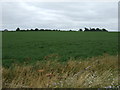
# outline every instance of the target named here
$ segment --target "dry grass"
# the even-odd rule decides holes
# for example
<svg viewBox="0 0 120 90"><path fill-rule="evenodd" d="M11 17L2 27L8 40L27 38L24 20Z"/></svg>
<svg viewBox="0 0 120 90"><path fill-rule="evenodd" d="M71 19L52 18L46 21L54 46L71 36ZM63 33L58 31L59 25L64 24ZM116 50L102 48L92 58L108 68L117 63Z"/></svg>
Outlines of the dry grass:
<svg viewBox="0 0 120 90"><path fill-rule="evenodd" d="M102 88L110 86L118 86L118 56L110 56L106 54L106 55L98 57L91 58L86 60L72 60L72 59L65 63L62 63L54 60L53 62L52 60L41 62L37 62L36 65L32 66L28 65L14 65L14 67L8 69L4 68L3 69L3 88L25 88L23 87L30 88L47 88L45 87L54 88Z"/></svg>

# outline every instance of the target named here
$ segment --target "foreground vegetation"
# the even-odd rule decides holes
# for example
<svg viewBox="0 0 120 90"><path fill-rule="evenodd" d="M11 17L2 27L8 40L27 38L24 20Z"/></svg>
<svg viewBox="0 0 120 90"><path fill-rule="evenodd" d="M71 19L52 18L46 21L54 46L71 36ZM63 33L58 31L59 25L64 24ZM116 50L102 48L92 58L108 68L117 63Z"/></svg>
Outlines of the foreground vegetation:
<svg viewBox="0 0 120 90"><path fill-rule="evenodd" d="M63 62L63 63L56 60L37 61L35 65L26 65L28 64L20 65L14 64L13 67L8 68L4 68L3 66L3 88L43 88L47 87L56 88L105 88L118 87L118 56L112 56L105 54L103 56L88 58L84 60L73 60L72 58L66 62Z"/></svg>

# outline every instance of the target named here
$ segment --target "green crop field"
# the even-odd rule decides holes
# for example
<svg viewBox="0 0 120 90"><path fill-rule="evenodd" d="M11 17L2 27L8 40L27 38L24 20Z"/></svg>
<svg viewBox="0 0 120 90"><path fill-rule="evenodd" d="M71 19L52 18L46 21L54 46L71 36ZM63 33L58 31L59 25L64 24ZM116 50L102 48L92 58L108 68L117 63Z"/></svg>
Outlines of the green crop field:
<svg viewBox="0 0 120 90"><path fill-rule="evenodd" d="M77 59L82 59L92 57L100 56L107 53L107 54L112 55L117 55L118 53L118 33L106 32L65 32L43 31L39 31L37 32L4 32L2 33L2 37L3 43L2 41L3 49L2 54L3 62L3 66L11 66L11 64L16 63L26 63L24 62L31 63L35 63L36 61L47 60L53 60L66 61L72 58Z"/></svg>

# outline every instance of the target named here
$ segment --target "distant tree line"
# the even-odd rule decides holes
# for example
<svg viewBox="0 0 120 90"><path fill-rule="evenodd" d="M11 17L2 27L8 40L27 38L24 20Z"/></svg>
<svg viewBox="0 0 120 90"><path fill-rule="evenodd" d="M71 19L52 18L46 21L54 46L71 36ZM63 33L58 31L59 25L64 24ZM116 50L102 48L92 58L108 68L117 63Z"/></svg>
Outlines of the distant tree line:
<svg viewBox="0 0 120 90"><path fill-rule="evenodd" d="M108 32L108 30L107 30L103 28L104 29L96 28L87 28L85 27L84 29L80 29L77 31L84 32L99 32L97 31L102 32ZM52 29L37 29L39 28L32 29L22 30L19 28L17 28L16 31L21 31L19 32L26 31L66 31L64 30ZM4 31L8 31L6 28ZM73 30L67 30L70 31L75 31Z"/></svg>
<svg viewBox="0 0 120 90"><path fill-rule="evenodd" d="M104 29L96 28L92 28L88 29L90 28L85 28L84 32L85 30L85 32L88 31L97 31L108 32L108 30L107 30L103 28ZM82 29L78 30L81 31L82 31Z"/></svg>
<svg viewBox="0 0 120 90"><path fill-rule="evenodd" d="M57 29L52 29L54 30L50 29L37 29L39 28L32 29L22 30L19 28L17 28L16 31L61 31Z"/></svg>

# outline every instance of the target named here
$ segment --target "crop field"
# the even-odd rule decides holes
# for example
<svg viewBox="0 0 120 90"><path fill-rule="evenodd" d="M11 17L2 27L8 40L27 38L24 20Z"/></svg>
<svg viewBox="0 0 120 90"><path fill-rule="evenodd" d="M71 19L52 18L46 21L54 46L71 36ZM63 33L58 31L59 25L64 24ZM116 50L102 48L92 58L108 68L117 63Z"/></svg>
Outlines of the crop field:
<svg viewBox="0 0 120 90"><path fill-rule="evenodd" d="M85 88L89 87L89 88L93 87L96 88L113 87L117 87L119 86L118 81L118 47L118 33L112 32L80 32L50 31L38 31L34 32L30 31L32 32L3 32L2 35L2 41L3 39L2 46L2 54L3 76L3 87L18 88L24 87L31 88L43 88L47 87L58 88Z"/></svg>
<svg viewBox="0 0 120 90"><path fill-rule="evenodd" d="M33 63L37 61L53 59L52 60L66 61L70 59L71 58L78 59L82 59L96 56L100 56L104 54L105 53L112 55L117 55L118 51L118 35L117 33L99 32L3 32L3 50L2 54L3 62L3 66L10 66L12 62L13 63L21 63L25 62L29 63Z"/></svg>

